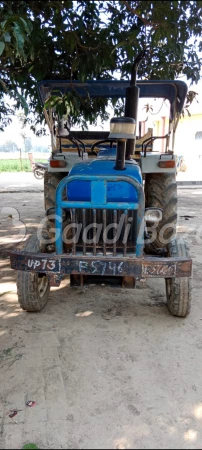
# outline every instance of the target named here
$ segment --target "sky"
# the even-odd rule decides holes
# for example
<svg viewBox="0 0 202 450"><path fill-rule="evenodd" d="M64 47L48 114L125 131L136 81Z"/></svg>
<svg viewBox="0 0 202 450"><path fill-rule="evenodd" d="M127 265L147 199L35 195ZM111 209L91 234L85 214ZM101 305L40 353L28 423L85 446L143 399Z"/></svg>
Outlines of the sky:
<svg viewBox="0 0 202 450"><path fill-rule="evenodd" d="M22 131L26 133L27 137L31 137L33 147L42 145L43 146L49 146L51 142L50 139L50 135L46 136L38 137L32 132L28 126L22 129L18 119L17 115L12 117L12 124L7 127L6 127L4 132L0 132L1 141L1 145L7 141L11 140L15 142L18 147L23 149L24 146L22 137L20 134ZM48 127L46 127L48 134Z"/></svg>

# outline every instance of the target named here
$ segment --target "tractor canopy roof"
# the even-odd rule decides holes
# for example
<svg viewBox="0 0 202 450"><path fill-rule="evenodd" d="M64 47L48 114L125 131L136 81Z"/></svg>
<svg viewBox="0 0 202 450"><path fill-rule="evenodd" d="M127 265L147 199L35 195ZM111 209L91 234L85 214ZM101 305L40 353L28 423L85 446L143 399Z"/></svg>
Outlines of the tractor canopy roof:
<svg viewBox="0 0 202 450"><path fill-rule="evenodd" d="M77 81L49 80L45 80L38 83L38 90L42 105L46 102L50 96L65 94L73 90L77 92L82 97L86 97L88 92L89 97L120 98L124 98L126 95L126 88L130 85L130 81L120 80L101 80L81 82ZM140 89L140 98L150 98L148 97L157 98L164 98L169 100L171 106L170 115L172 121L176 113L180 114L182 111L188 88L185 82L176 80L177 81L164 81L152 80L150 81L138 81L137 85Z"/></svg>

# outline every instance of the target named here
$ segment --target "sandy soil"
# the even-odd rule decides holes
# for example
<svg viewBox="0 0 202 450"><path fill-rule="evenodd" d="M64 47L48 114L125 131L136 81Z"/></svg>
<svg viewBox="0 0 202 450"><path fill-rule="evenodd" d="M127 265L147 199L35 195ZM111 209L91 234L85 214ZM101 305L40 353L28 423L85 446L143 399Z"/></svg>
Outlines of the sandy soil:
<svg viewBox="0 0 202 450"><path fill-rule="evenodd" d="M34 442L39 448L114 449L179 449L199 449L202 444L202 315L201 302L202 274L201 270L202 248L197 233L202 222L202 189L190 189L179 189L179 224L179 232L188 232L194 267L193 307L188 319L178 319L170 316L165 305L165 289L163 280L151 280L146 283L138 283L136 290L92 286L86 289L71 289L67 278L59 288L52 289L49 303L41 313L29 314L20 310L17 300L15 280L17 274L10 269L5 250L17 246L12 241L15 234L11 217L4 209L0 216L0 255L1 259L0 314L0 449L22 448L23 443ZM17 208L20 214L20 220L26 224L27 236L34 231L43 215L43 193L1 193L1 208ZM7 413L16 408L19 412L12 420ZM25 406L26 400L33 400L37 404L32 408Z"/></svg>

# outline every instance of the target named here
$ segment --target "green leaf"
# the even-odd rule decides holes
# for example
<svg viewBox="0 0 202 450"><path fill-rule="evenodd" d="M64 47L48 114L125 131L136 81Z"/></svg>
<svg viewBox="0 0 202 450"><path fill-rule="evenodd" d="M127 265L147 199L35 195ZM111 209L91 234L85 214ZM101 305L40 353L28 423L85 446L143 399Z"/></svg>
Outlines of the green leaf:
<svg viewBox="0 0 202 450"><path fill-rule="evenodd" d="M4 40L5 42L10 43L11 41L11 34L7 31L6 31L3 36L4 36Z"/></svg>
<svg viewBox="0 0 202 450"><path fill-rule="evenodd" d="M22 33L21 28L18 23L15 22L14 25L15 23L13 30L16 41L16 44L17 56L21 56L25 57L24 50L24 45L25 39Z"/></svg>
<svg viewBox="0 0 202 450"><path fill-rule="evenodd" d="M5 47L5 43L1 41L0 42L0 56L1 56L3 52Z"/></svg>
<svg viewBox="0 0 202 450"><path fill-rule="evenodd" d="M21 21L21 22L24 26L24 28L28 34L30 34L33 28L33 26L30 20L26 20L22 17L19 17L19 21Z"/></svg>
<svg viewBox="0 0 202 450"><path fill-rule="evenodd" d="M19 99L22 107L23 107L25 115L27 116L29 111L28 105L24 97L17 91L16 90L16 95Z"/></svg>

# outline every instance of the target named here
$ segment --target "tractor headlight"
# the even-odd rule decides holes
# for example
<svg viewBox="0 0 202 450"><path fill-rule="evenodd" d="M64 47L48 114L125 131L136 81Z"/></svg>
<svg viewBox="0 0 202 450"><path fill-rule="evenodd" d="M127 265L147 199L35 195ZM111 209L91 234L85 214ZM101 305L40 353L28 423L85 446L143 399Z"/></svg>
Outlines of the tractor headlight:
<svg viewBox="0 0 202 450"><path fill-rule="evenodd" d="M148 222L156 223L161 221L162 219L162 209L153 207L154 208L150 207L152 208L146 208L145 211L145 221Z"/></svg>

